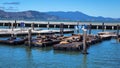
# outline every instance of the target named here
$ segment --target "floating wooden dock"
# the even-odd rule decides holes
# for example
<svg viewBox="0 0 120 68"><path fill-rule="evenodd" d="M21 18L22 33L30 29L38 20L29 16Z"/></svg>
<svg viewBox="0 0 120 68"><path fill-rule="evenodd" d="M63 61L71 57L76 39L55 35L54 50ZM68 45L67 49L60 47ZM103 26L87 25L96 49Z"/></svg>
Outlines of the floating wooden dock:
<svg viewBox="0 0 120 68"><path fill-rule="evenodd" d="M11 38L0 39L0 44L1 44L14 45L19 45L24 44L24 42L28 40L27 36L26 38L15 38L9 37Z"/></svg>
<svg viewBox="0 0 120 68"><path fill-rule="evenodd" d="M4 37L14 35L20 36L24 36L28 35L28 28L27 30L15 29L13 31L10 29L0 29L0 37ZM36 30L32 30L32 35L45 34L53 33L57 34L60 33L60 30L38 30L40 31ZM74 30L64 30L63 33L74 33Z"/></svg>
<svg viewBox="0 0 120 68"><path fill-rule="evenodd" d="M83 39L82 40L83 36L84 35L73 35L72 37L66 38L58 44L57 44L53 46L54 50L61 50L74 51L79 51L83 50L83 41L82 43ZM101 42L101 39L97 37L93 36L89 35L91 36L87 36L86 43L87 48L91 45L96 43Z"/></svg>
<svg viewBox="0 0 120 68"><path fill-rule="evenodd" d="M44 47L51 46L55 44L57 44L61 41L60 40L56 40L52 39L53 40L48 40L40 41L43 39L35 39L31 41L31 47ZM26 41L25 44L26 45L28 46L28 41Z"/></svg>
<svg viewBox="0 0 120 68"><path fill-rule="evenodd" d="M82 39L83 35L77 35L77 34L75 35L75 33L72 38L67 39L67 38L64 38L64 40L61 42L60 43L53 46L54 50L65 50L65 51L80 51L83 50L83 48L84 46L83 46L83 39ZM110 34L108 33L106 35L87 35L87 38L86 38L86 48L90 47L90 46L99 43L105 40L110 40L112 38L113 34ZM75 41L75 37L77 37ZM105 32L103 34L104 34ZM108 35L107 35L108 34ZM82 40L81 40L82 39ZM71 40L71 41L70 40Z"/></svg>
<svg viewBox="0 0 120 68"><path fill-rule="evenodd" d="M54 50L66 50L64 51L68 50L66 51L72 51L70 50L75 51L81 51L83 49L83 45L82 42L71 42L73 43L61 44L57 44L53 46Z"/></svg>

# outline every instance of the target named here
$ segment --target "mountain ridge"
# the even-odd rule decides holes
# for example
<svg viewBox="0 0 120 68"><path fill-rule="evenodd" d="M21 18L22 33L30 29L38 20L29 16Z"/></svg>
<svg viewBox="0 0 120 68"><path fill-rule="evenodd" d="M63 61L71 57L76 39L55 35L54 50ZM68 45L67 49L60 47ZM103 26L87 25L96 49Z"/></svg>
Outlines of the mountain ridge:
<svg viewBox="0 0 120 68"><path fill-rule="evenodd" d="M81 12L78 11L74 12L70 12L72 11L66 12L59 11L57 12L47 12L48 14L53 15L64 18L67 18L72 20L83 21L120 21L120 18L115 18L105 17L107 18L100 16L96 17L92 16L90 16ZM69 16L69 17L68 18L68 16ZM72 17L71 18L71 16L72 16Z"/></svg>
<svg viewBox="0 0 120 68"><path fill-rule="evenodd" d="M78 11L73 12L73 11L66 12L62 11L58 11L44 12L35 11L31 10L18 12L8 12L1 10L0 11L0 20L41 20L54 21L58 21L56 20L61 21L95 21L108 22L106 21L115 22L120 22L120 18L113 18L107 17L107 18L100 16L97 17L91 16L88 15Z"/></svg>

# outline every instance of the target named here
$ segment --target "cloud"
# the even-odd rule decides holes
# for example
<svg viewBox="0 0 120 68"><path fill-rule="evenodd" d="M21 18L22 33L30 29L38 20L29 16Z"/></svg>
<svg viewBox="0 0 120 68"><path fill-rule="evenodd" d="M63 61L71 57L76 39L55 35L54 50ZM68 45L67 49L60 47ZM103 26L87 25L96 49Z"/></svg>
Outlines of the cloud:
<svg viewBox="0 0 120 68"><path fill-rule="evenodd" d="M9 11L17 11L18 10L17 7L8 7L4 10Z"/></svg>
<svg viewBox="0 0 120 68"><path fill-rule="evenodd" d="M19 2L6 2L2 4L6 5L19 5L21 3Z"/></svg>
<svg viewBox="0 0 120 68"><path fill-rule="evenodd" d="M18 11L18 7L14 7L12 6L6 7L0 6L0 10L9 11Z"/></svg>

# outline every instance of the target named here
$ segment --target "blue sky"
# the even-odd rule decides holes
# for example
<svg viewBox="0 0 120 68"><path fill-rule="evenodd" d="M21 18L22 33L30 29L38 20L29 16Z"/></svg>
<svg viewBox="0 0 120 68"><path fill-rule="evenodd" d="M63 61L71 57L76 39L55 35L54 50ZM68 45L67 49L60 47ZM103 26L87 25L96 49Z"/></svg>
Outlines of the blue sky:
<svg viewBox="0 0 120 68"><path fill-rule="evenodd" d="M16 11L16 12L20 11L33 10L42 12L53 11L78 11L82 12L88 15L95 16L100 16L109 17L116 18L120 18L120 9L119 5L120 7L119 3L120 5L120 0L0 0L0 9L2 9L8 11Z"/></svg>

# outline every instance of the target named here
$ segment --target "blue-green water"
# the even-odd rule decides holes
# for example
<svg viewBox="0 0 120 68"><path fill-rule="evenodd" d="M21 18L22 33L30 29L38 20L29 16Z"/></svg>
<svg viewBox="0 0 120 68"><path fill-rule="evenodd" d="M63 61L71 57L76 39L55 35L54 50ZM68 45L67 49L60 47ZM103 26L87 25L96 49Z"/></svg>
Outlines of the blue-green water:
<svg viewBox="0 0 120 68"><path fill-rule="evenodd" d="M88 49L89 54L88 55L84 55L80 53L82 52L77 52L71 51L73 52L61 51L54 51L52 47L40 48L32 48L30 49L29 47L22 45L15 46L3 45L0 44L0 68L120 68L120 43L118 42L114 39L106 41L104 41L100 43L96 44L92 46ZM96 33L102 30L93 30L92 33Z"/></svg>

